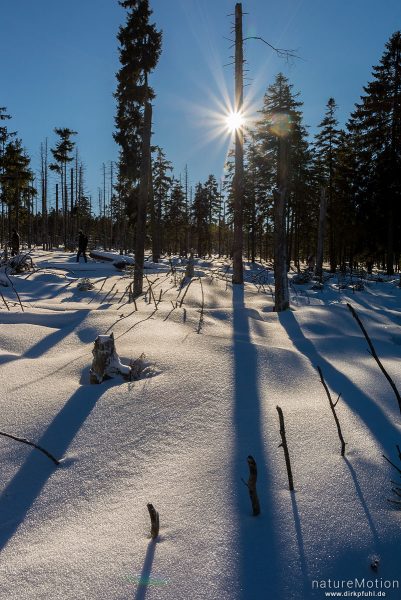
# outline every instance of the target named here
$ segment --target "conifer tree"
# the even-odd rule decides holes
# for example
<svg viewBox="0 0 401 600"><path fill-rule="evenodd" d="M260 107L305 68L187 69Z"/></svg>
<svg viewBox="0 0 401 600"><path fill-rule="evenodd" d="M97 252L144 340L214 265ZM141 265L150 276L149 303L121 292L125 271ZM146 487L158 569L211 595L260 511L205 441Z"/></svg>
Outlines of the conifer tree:
<svg viewBox="0 0 401 600"><path fill-rule="evenodd" d="M151 102L154 97L154 92L148 84L148 76L156 66L160 55L162 35L150 21L152 13L148 0L122 0L118 3L127 10L125 26L120 27L118 35L121 68L117 74L117 89L115 95L117 100L116 129L114 137L120 148L120 175L126 195L123 199L127 205L128 213L132 219L136 213L135 263L134 279L134 292L137 296L142 291L144 246L145 242L146 212L149 196L151 155L150 148L152 109Z"/></svg>
<svg viewBox="0 0 401 600"><path fill-rule="evenodd" d="M68 229L68 195L67 164L75 160L72 154L75 144L71 138L78 133L68 128L55 128L54 131L59 138L51 152L55 162L49 165L50 170L57 172L60 176L61 191L64 223L63 221L63 228L64 246L67 247Z"/></svg>
<svg viewBox="0 0 401 600"><path fill-rule="evenodd" d="M199 257L204 256L206 252L206 247L208 232L209 205L208 200L208 193L205 187L199 182L195 188L195 193L191 211L194 227L194 231L197 242L197 252Z"/></svg>
<svg viewBox="0 0 401 600"><path fill-rule="evenodd" d="M401 211L401 31L396 31L386 44L384 53L378 66L373 67L372 79L364 89L365 94L361 96L361 102L357 104L348 125L354 139L354 143L358 156L358 178L360 185L360 196L369 215L369 229L376 232L385 257L388 275L393 273L395 253L399 254L401 231L400 223Z"/></svg>
<svg viewBox="0 0 401 600"><path fill-rule="evenodd" d="M172 166L171 162L167 160L164 151L159 147L155 147L155 156L153 160L152 172L153 180L153 201L154 219L155 223L152 233L153 259L156 263L164 246L163 232L164 224L163 215L172 183L172 175L171 177Z"/></svg>
<svg viewBox="0 0 401 600"><path fill-rule="evenodd" d="M165 206L165 222L166 220L165 232L168 243L168 250L169 254L174 253L182 253L185 245L186 216L185 193L181 182L177 179L173 179L170 195Z"/></svg>
<svg viewBox="0 0 401 600"><path fill-rule="evenodd" d="M22 213L26 224L30 206L30 198L36 191L32 186L33 173L30 167L30 159L23 147L20 139L16 138L10 140L6 145L2 155L1 170L2 196L4 201L8 207L8 214L9 236L11 236L11 227L20 228L20 219Z"/></svg>
<svg viewBox="0 0 401 600"><path fill-rule="evenodd" d="M334 183L337 165L337 155L340 136L340 132L337 119L335 115L337 106L334 98L329 98L326 106L326 110L324 118L318 126L320 130L315 137L315 151L316 171L321 185L325 187L325 191L327 199L329 226L329 251L330 271L335 272L337 267L336 244L336 221L336 216L339 212L335 202Z"/></svg>
<svg viewBox="0 0 401 600"><path fill-rule="evenodd" d="M262 118L257 122L254 137L260 154L259 161L259 168L263 169L266 189L273 195L274 249L275 295L275 310L279 312L289 307L289 301L287 271L287 229L288 201L292 188L293 177L295 172L291 167L291 158L295 155L293 151L301 136L301 121L302 115L299 109L303 104L297 100L298 95L292 92L292 86L284 75L280 73L276 77L275 82L268 88L264 98L264 104L260 113Z"/></svg>

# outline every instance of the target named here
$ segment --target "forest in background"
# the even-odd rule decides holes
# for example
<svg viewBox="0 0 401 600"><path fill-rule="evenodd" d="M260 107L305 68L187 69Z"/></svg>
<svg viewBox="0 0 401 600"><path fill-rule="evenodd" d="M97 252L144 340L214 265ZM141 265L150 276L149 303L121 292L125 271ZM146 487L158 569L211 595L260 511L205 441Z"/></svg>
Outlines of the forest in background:
<svg viewBox="0 0 401 600"><path fill-rule="evenodd" d="M127 0L119 3L126 9L126 21L118 33L121 68L117 74L115 131L114 138L120 149L118 163L103 164L103 179L96 198L88 193L85 183L85 166L76 143L76 131L56 126L52 140L45 139L40 146L40 166L34 167L17 132L12 131L12 107L0 108L0 242L3 249L10 239L12 228L16 228L27 246L75 249L78 229L87 231L92 246L135 252L139 265L143 252L150 251L155 262L164 254L186 255L192 250L199 256L214 255L233 256L235 201L235 151L230 152L224 180L219 180L211 173L205 181L191 184L189 167L178 176L164 149L151 144L152 107L158 97L148 82L162 50L162 34L151 21L152 12L148 0ZM303 263L318 254L320 231L323 260L329 263L331 272L363 264L370 272L375 264L391 275L400 268L401 132L401 32L397 31L391 37L345 127L341 128L336 117L337 104L334 98L329 98L322 112L317 134L312 139L303 120L301 95L281 72L267 88L256 122L243 126L243 195L241 208L244 234L243 254L251 261L274 259L275 207L277 189L285 189L285 251L287 267L300 270Z"/></svg>

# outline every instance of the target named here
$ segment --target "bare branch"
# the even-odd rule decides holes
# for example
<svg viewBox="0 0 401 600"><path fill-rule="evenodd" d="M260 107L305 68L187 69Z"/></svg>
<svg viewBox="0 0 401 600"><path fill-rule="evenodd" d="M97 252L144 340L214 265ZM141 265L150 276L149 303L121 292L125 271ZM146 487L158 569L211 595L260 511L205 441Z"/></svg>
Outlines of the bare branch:
<svg viewBox="0 0 401 600"><path fill-rule="evenodd" d="M287 61L291 59L300 59L300 57L295 50L291 49L287 49L277 48L268 42L263 38L259 36L250 36L243 39L243 41L253 39L261 41L271 48L276 53L279 58L283 58Z"/></svg>

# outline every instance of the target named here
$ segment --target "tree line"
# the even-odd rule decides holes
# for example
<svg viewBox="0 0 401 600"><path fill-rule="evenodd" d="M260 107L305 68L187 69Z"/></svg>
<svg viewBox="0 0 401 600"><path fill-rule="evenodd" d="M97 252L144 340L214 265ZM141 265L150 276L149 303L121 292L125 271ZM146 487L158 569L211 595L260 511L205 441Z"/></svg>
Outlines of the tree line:
<svg viewBox="0 0 401 600"><path fill-rule="evenodd" d="M136 256L135 293L141 293L144 251L150 251L155 262L164 254L186 254L192 250L200 256L216 254L232 256L233 247L234 199L234 155L229 158L224 179L220 181L211 173L205 181L190 185L188 167L178 178L163 149L152 143L152 108L157 99L149 80L162 52L162 33L151 20L152 12L148 0L122 0L118 3L126 10L126 20L117 34L121 67L117 74L115 131L114 137L119 149L118 163L103 171L103 181L96 200L85 192L85 169L74 143L76 132L67 128L55 128L56 141L49 149L47 141L41 145L39 174L34 177L30 159L17 135L7 129L7 109L0 109L0 187L1 213L0 242L4 246L12 227L18 228L29 244L41 244L45 247L71 246L78 228L84 227L96 244L109 248L134 251ZM399 31L391 36L377 65L373 67L371 78L344 127L339 126L336 100L329 97L315 136L311 138L304 120L300 95L282 73L268 86L256 122L244 127L243 155L244 159L242 212L245 256L251 261L273 259L278 222L275 216L278 189L285 190L284 218L281 236L288 269L292 266L299 270L308 258L327 261L331 271L363 264L370 270L376 265L391 274L399 268L401 249L400 199L401 189L401 35ZM49 190L49 170L58 178L53 190Z"/></svg>

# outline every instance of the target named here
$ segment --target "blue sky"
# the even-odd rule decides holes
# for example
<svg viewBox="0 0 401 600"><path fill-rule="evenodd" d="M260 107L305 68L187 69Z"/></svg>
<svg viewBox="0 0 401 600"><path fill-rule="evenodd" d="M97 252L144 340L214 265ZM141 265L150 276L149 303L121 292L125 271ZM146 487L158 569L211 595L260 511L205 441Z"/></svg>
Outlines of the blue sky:
<svg viewBox="0 0 401 600"><path fill-rule="evenodd" d="M53 127L66 126L78 131L77 142L86 167L87 189L94 197L102 184L101 165L117 158L117 148L113 140L115 74L119 67L116 34L124 18L124 11L115 0L2 0L0 26L0 106L6 106L13 119L9 128L17 130L33 159L33 167L38 168L40 143L48 136L50 145L54 142ZM314 131L323 114L326 100L333 95L339 105L338 119L344 123L371 75L371 67L379 61L388 37L401 26L401 0L249 0L244 3L244 36L261 36L276 46L295 49L303 59L288 64L276 57L269 48L259 41L249 40L245 48L250 85L246 89L254 107L260 107L265 89L280 70L291 80L304 103L305 123ZM162 146L179 176L187 162L191 183L206 179L210 173L221 176L229 140L219 119L233 91L233 66L224 67L233 51L229 41L235 2L226 0L151 0L155 22L163 31L163 53L151 81L157 95L154 105L153 142Z"/></svg>

